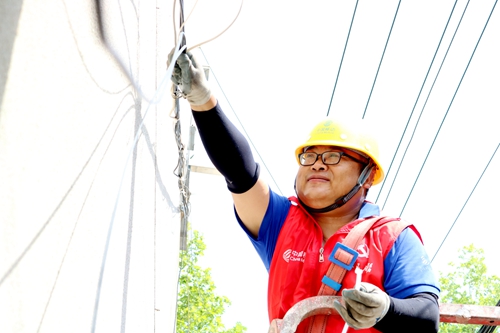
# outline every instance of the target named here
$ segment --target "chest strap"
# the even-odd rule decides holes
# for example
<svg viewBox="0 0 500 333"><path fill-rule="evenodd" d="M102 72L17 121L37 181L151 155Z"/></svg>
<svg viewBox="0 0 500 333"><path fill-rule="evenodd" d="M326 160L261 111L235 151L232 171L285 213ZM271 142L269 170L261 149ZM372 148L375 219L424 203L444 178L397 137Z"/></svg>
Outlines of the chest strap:
<svg viewBox="0 0 500 333"><path fill-rule="evenodd" d="M322 280L323 283L319 291L318 295L325 296L334 296L341 288L341 283L347 271L352 268L357 258L357 247L366 234L376 222L384 219L384 217L373 217L359 223L350 231L341 244L337 243L329 257L332 262L326 274ZM307 333L323 333L326 329L326 324L328 319L328 315L318 315L311 318Z"/></svg>

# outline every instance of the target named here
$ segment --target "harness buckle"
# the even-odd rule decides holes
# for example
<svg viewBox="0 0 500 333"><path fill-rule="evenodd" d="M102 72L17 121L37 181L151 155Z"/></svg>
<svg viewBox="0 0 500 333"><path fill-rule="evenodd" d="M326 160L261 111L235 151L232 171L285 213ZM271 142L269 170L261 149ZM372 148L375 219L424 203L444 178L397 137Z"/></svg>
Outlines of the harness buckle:
<svg viewBox="0 0 500 333"><path fill-rule="evenodd" d="M358 252L355 250L348 247L341 243L337 242L332 251L328 259L333 263L349 271L351 270L358 256ZM353 256L349 265L335 258L335 253L340 249L341 249L350 254Z"/></svg>

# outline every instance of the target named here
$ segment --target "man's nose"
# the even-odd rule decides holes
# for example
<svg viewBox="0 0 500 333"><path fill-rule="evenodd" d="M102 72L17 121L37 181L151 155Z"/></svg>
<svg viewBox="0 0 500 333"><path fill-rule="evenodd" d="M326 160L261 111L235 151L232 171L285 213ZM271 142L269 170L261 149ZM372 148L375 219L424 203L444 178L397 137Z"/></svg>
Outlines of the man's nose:
<svg viewBox="0 0 500 333"><path fill-rule="evenodd" d="M326 169L326 165L324 164L322 160L321 155L318 155L318 157L314 164L312 166L313 169L316 170L324 170Z"/></svg>

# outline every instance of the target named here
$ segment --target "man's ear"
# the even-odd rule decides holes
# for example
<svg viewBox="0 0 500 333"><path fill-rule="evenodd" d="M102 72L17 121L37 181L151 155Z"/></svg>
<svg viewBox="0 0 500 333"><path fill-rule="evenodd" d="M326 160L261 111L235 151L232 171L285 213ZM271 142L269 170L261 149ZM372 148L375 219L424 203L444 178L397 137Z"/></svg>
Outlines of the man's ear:
<svg viewBox="0 0 500 333"><path fill-rule="evenodd" d="M370 174L370 175L363 185L364 188L368 189L372 186L377 169L377 168L378 167L374 166Z"/></svg>

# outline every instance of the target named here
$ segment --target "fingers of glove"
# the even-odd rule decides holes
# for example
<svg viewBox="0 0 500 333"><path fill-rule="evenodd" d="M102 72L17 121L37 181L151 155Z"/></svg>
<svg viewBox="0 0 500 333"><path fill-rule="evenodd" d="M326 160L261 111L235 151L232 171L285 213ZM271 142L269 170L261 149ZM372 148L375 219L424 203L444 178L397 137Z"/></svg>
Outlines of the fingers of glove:
<svg viewBox="0 0 500 333"><path fill-rule="evenodd" d="M197 59L191 52L187 52L187 54L189 58L191 61L193 67L199 70L201 69L201 64Z"/></svg>
<svg viewBox="0 0 500 333"><path fill-rule="evenodd" d="M174 68L171 79L174 84L177 85L181 84L182 80L182 73L180 68L176 65Z"/></svg>
<svg viewBox="0 0 500 333"><path fill-rule="evenodd" d="M371 307L359 302L355 301L351 299L344 298L345 304L346 302L346 307L350 313L354 315L352 316L356 318L365 317L372 317L374 318L379 317L382 311L383 307L381 306Z"/></svg>
<svg viewBox="0 0 500 333"><path fill-rule="evenodd" d="M342 295L346 303L353 307L358 308L362 307L371 308L376 308L380 307L384 305L384 299L379 294L367 293L362 291L354 290L349 290L342 293Z"/></svg>
<svg viewBox="0 0 500 333"><path fill-rule="evenodd" d="M360 290L352 289L347 289L343 290L342 295L347 302L352 301L363 304L368 307L379 307L385 305L385 298L382 291L378 288L370 284L363 283Z"/></svg>
<svg viewBox="0 0 500 333"><path fill-rule="evenodd" d="M346 322L354 320L351 318L347 310L339 301L335 300L333 304L333 305L336 310Z"/></svg>
<svg viewBox="0 0 500 333"><path fill-rule="evenodd" d="M191 65L191 62L187 54L181 53L177 59L177 63L174 72L176 72L178 76L177 75L178 81L178 85L182 86L182 91L186 94L190 94L192 87L193 69Z"/></svg>
<svg viewBox="0 0 500 333"><path fill-rule="evenodd" d="M192 63L190 58L187 53L181 53L177 59L177 64L180 68L183 73L191 73L193 70Z"/></svg>
<svg viewBox="0 0 500 333"><path fill-rule="evenodd" d="M352 289L343 291L342 295L348 311L358 314L361 316L367 316L375 319L376 322L383 318L387 312L390 306L390 298L386 293L370 283L362 283L361 290L356 290Z"/></svg>
<svg viewBox="0 0 500 333"><path fill-rule="evenodd" d="M182 71L178 63L178 61L176 61L172 73L171 81L177 86L182 84ZM168 55L167 62L167 67L169 67L172 61L172 59L176 51L175 47L174 49L172 49ZM182 55L183 54L179 55L182 56Z"/></svg>
<svg viewBox="0 0 500 333"><path fill-rule="evenodd" d="M187 58L189 59L192 78L191 77L192 83L193 83L200 86L205 86L207 81L205 75L204 70L202 64L198 60L191 52L187 52Z"/></svg>
<svg viewBox="0 0 500 333"><path fill-rule="evenodd" d="M363 328L365 327L354 317L353 318L353 314L348 311L339 301L335 300L333 304L334 307L348 325L356 329Z"/></svg>

